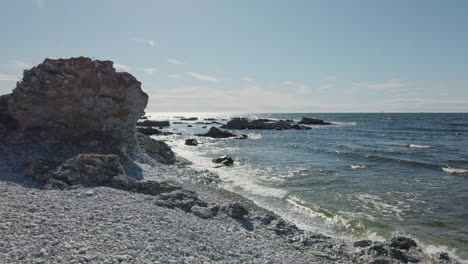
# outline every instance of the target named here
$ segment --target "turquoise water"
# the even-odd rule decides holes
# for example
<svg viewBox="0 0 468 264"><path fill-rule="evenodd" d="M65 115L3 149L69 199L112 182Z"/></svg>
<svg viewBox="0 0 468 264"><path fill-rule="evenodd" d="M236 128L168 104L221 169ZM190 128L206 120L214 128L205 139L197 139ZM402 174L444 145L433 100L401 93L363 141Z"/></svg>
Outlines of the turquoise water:
<svg viewBox="0 0 468 264"><path fill-rule="evenodd" d="M228 187L246 195L268 207L282 211L291 218L297 218L305 224L319 226L323 232L350 238L374 237L387 238L396 232L412 236L424 244L450 249L464 259L468 259L468 114L201 114L185 114L202 118L213 117L219 119L240 116L255 118L290 119L298 120L303 116L314 117L334 122L333 126L318 126L306 131L231 131L235 133L248 133L251 139L243 140L215 140L200 138L203 144L194 149L182 144L185 138L204 131L201 123L188 128L186 124L174 125L165 130L176 130L184 135L173 137L171 143L180 154L193 157L197 166L211 168L210 158L228 154L237 159L235 168L216 168ZM151 119L166 119L177 120L174 116L185 115L179 114L153 114Z"/></svg>

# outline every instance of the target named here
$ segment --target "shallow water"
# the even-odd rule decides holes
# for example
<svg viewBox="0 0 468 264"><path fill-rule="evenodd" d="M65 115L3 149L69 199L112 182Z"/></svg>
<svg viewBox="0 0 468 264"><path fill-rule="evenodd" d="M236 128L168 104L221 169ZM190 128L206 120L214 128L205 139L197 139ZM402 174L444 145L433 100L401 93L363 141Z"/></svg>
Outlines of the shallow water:
<svg viewBox="0 0 468 264"><path fill-rule="evenodd" d="M200 168L209 168L219 173L226 187L244 195L298 223L302 227L341 237L355 239L365 237L386 239L396 232L412 236L427 246L427 250L442 248L451 250L464 259L468 258L468 114L251 114L159 113L151 114L151 119L160 120L165 119L178 120L175 116L195 116L200 119L207 118L227 119L236 116L277 119L299 119L303 116L320 118L335 123L330 126L315 126L312 130L300 131L232 131L237 134L244 133L250 135L248 140L214 140L206 138L198 138L203 144L196 147L183 146L183 139L206 130L201 128L204 124L194 124L188 128L187 124L173 125L163 130L182 132L183 136L173 136L170 143L180 155L188 157ZM214 168L209 159L229 153L237 162L233 168Z"/></svg>

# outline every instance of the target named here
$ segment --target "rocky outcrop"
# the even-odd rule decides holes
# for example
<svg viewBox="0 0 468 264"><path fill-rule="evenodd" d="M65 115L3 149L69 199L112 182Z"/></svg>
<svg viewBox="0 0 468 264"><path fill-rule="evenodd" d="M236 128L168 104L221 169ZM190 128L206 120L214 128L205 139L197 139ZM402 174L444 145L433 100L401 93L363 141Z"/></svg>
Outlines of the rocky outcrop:
<svg viewBox="0 0 468 264"><path fill-rule="evenodd" d="M135 125L139 126L150 127L165 127L170 126L170 122L168 121L159 121L149 120L145 120L140 122L139 122Z"/></svg>
<svg viewBox="0 0 468 264"><path fill-rule="evenodd" d="M158 135L162 133L160 130L150 127L138 127L137 130L137 132L141 133L145 135Z"/></svg>
<svg viewBox="0 0 468 264"><path fill-rule="evenodd" d="M43 63L24 72L24 76L12 93L8 103L8 111L14 119L18 120L19 125L22 129L39 128L62 140L68 140L85 144L92 142L97 142L122 146L132 146L135 141L135 125L137 121L143 114L148 101L148 95L142 91L140 82L134 77L128 73L115 71L112 61L101 61L83 57L66 59L45 59Z"/></svg>
<svg viewBox="0 0 468 264"><path fill-rule="evenodd" d="M9 113L8 110L8 102L10 98L10 94L8 94L0 96L0 132L3 130L12 130L16 128L17 126L17 120L12 117Z"/></svg>
<svg viewBox="0 0 468 264"><path fill-rule="evenodd" d="M168 164L172 164L176 161L176 157L174 153L171 149L165 142L160 140L156 140L138 132L137 137L140 149L147 152L149 156L163 163Z"/></svg>
<svg viewBox="0 0 468 264"><path fill-rule="evenodd" d="M180 118L180 120L185 121L195 121L199 119L196 117L190 117L188 118Z"/></svg>
<svg viewBox="0 0 468 264"><path fill-rule="evenodd" d="M209 131L207 133L203 134L197 134L197 136L209 137L216 138L226 138L237 137L237 135L230 133L231 132L221 130L215 127L211 127Z"/></svg>
<svg viewBox="0 0 468 264"><path fill-rule="evenodd" d="M250 120L243 118L234 118L225 124L221 126L221 128L232 129L246 129L269 130L303 130L312 129L309 127L303 126L282 120L278 121L274 121L267 119L262 119Z"/></svg>
<svg viewBox="0 0 468 264"><path fill-rule="evenodd" d="M320 119L312 118L303 117L299 123L298 124L315 125L330 125L331 123Z"/></svg>
<svg viewBox="0 0 468 264"><path fill-rule="evenodd" d="M227 155L224 155L226 156L216 158L212 160L213 163L220 164L228 166L232 166L234 163L234 161L231 156Z"/></svg>

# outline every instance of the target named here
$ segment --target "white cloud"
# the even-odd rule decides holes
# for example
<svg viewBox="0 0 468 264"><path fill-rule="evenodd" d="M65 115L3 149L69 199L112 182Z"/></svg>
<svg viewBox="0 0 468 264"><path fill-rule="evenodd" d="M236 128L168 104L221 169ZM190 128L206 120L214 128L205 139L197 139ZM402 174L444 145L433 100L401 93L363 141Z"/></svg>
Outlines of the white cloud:
<svg viewBox="0 0 468 264"><path fill-rule="evenodd" d="M178 79L181 77L177 74L168 74L168 78L174 79Z"/></svg>
<svg viewBox="0 0 468 264"><path fill-rule="evenodd" d="M118 71L128 72L130 71L130 67L127 66L122 64L114 63L113 65L117 72Z"/></svg>
<svg viewBox="0 0 468 264"><path fill-rule="evenodd" d="M364 88L370 90L388 90L405 87L408 84L403 81L398 79L392 79L388 81L383 83L368 84L370 83L354 83L352 84L353 88Z"/></svg>
<svg viewBox="0 0 468 264"><path fill-rule="evenodd" d="M141 44L145 44L151 47L153 47L157 44L156 43L154 40L150 39L133 38L132 38L131 40L137 43Z"/></svg>
<svg viewBox="0 0 468 264"><path fill-rule="evenodd" d="M291 81L284 81L283 84L289 86L293 87L297 93L299 93L303 94L308 93L310 89L308 88L310 87L305 84L299 83Z"/></svg>
<svg viewBox="0 0 468 264"><path fill-rule="evenodd" d="M316 90L319 91L323 91L331 89L335 87L334 85L330 84L325 84L327 85L322 85L317 88Z"/></svg>
<svg viewBox="0 0 468 264"><path fill-rule="evenodd" d="M150 67L149 68L145 68L144 67L143 72L150 75L154 74L157 70L156 68Z"/></svg>
<svg viewBox="0 0 468 264"><path fill-rule="evenodd" d="M19 81L20 79L20 77L14 75L0 74L0 81Z"/></svg>
<svg viewBox="0 0 468 264"><path fill-rule="evenodd" d="M167 61L172 64L179 65L181 65L185 63L181 61L176 59L170 58L168 58Z"/></svg>
<svg viewBox="0 0 468 264"><path fill-rule="evenodd" d="M14 60L16 61L12 61L12 63L16 69L29 69L33 67L33 65L23 62L25 61Z"/></svg>
<svg viewBox="0 0 468 264"><path fill-rule="evenodd" d="M188 72L188 73L192 78L203 81L213 82L217 82L217 81L216 77L212 76L204 75L198 73L192 72Z"/></svg>
<svg viewBox="0 0 468 264"><path fill-rule="evenodd" d="M45 6L45 0L35 0L36 7L39 9L43 9Z"/></svg>

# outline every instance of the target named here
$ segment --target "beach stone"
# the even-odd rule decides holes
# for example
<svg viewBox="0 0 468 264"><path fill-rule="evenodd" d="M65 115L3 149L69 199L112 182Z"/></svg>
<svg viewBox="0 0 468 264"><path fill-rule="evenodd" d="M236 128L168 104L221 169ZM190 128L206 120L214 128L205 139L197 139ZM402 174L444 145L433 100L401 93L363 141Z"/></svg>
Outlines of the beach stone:
<svg viewBox="0 0 468 264"><path fill-rule="evenodd" d="M301 121L298 124L316 125L329 125L332 123L326 122L324 120L313 118L302 117Z"/></svg>
<svg viewBox="0 0 468 264"><path fill-rule="evenodd" d="M242 204L238 202L235 202L223 207L224 212L225 210L227 214L227 215L235 219L241 219L245 216L249 214L249 211L247 207Z"/></svg>
<svg viewBox="0 0 468 264"><path fill-rule="evenodd" d="M203 134L197 134L197 136L211 137L214 138L224 138L237 137L237 135L230 133L231 132L221 130L215 127L211 127L209 131L207 133Z"/></svg>
<svg viewBox="0 0 468 264"><path fill-rule="evenodd" d="M212 218L214 213L213 211L206 207L201 207L197 205L196 205L191 208L191 212L195 215L201 218L206 219Z"/></svg>
<svg viewBox="0 0 468 264"><path fill-rule="evenodd" d="M154 127L165 127L170 126L170 122L168 121L161 121L149 120L145 120L143 121L137 122L137 126Z"/></svg>
<svg viewBox="0 0 468 264"><path fill-rule="evenodd" d="M148 101L148 95L142 91L140 82L129 73L115 71L112 61L101 61L83 57L66 59L45 59L43 63L24 71L22 80L18 82L8 102L8 111L18 122L21 129L38 128L51 132L50 134L57 138L74 141L85 144L89 141L98 140L110 144L134 146L135 138L135 125L140 116L144 115L144 110Z"/></svg>
<svg viewBox="0 0 468 264"><path fill-rule="evenodd" d="M180 189L168 193L164 193L157 196L158 200L156 203L158 205L170 208L179 208L186 212L190 212L191 208L195 205L206 207L206 203L201 201L196 193L192 191L184 189Z"/></svg>
<svg viewBox="0 0 468 264"><path fill-rule="evenodd" d="M198 145L198 141L195 139L186 139L185 141L185 145L192 146L196 146Z"/></svg>
<svg viewBox="0 0 468 264"><path fill-rule="evenodd" d="M401 237L395 237L391 239L390 246L396 248L406 250L408 250L413 247L417 247L417 244L413 239L405 237L399 236Z"/></svg>

